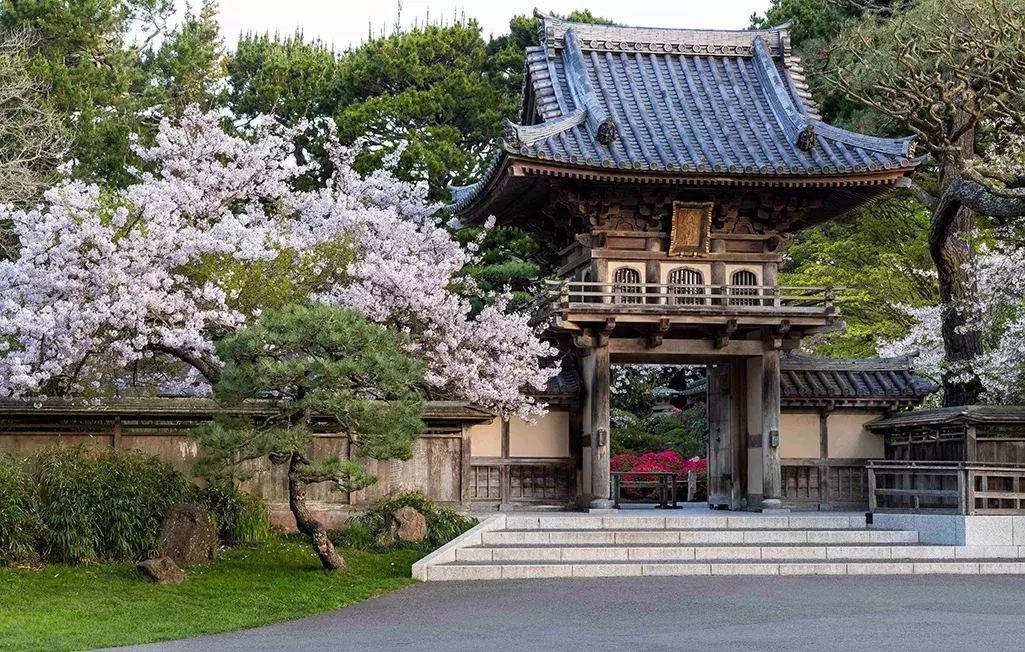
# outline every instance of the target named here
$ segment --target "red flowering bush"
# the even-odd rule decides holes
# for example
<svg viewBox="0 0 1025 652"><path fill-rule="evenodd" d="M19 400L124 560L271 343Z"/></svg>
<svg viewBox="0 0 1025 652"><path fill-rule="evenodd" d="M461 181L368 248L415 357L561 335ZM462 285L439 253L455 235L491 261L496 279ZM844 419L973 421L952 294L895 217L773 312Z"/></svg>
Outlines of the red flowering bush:
<svg viewBox="0 0 1025 652"><path fill-rule="evenodd" d="M629 482L657 482L657 475L644 475L644 471L660 473L672 472L677 474L677 481L685 480L688 472L692 470L697 474L699 483L707 479L707 458L687 459L675 451L648 452L640 456L625 454L613 456L610 461L611 470L618 472L636 471L638 475L623 476L623 480ZM623 490L624 497L632 499L656 499L658 494L658 489L646 489L628 488Z"/></svg>

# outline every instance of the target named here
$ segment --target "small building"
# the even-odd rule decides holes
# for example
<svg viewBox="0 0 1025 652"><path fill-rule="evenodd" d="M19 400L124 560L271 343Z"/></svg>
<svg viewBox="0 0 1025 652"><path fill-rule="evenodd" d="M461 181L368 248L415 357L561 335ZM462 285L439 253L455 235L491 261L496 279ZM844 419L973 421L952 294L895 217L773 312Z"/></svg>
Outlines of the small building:
<svg viewBox="0 0 1025 652"><path fill-rule="evenodd" d="M449 212L465 224L482 223L488 216L535 233L547 254L547 274L557 277L538 301L535 319L579 371L582 391L579 404L563 416L569 430L570 456L579 460L580 481L576 499L581 506L599 509L610 507L610 363L708 364L709 501L731 509L779 508L784 494L782 458L786 449L803 450L806 444L781 424L781 352L794 351L804 337L839 327L835 288L792 288L779 284L779 267L792 233L830 220L908 183L919 162L913 137L885 140L824 124L789 45L789 25L750 31L658 29L579 24L538 13L541 45L528 48L522 110L518 123L510 122L479 182L454 189ZM522 427L510 424L510 452L515 451Z"/></svg>

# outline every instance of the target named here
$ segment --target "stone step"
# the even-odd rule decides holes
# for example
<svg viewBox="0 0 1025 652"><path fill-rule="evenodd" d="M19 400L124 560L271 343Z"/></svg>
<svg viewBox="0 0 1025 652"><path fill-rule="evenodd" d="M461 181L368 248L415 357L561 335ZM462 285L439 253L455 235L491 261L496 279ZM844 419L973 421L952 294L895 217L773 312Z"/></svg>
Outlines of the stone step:
<svg viewBox="0 0 1025 652"><path fill-rule="evenodd" d="M456 550L456 562L555 562L640 561L644 562L722 560L826 561L877 560L938 560L953 561L969 559L991 559L1010 560L1025 559L1025 547L1011 546L969 547L938 546L909 544L896 546L879 545L841 546L757 546L631 546L621 545L588 547L546 546L474 546Z"/></svg>
<svg viewBox="0 0 1025 652"><path fill-rule="evenodd" d="M842 515L764 516L753 514L734 516L597 516L560 514L552 515L519 515L511 514L506 517L505 529L514 530L664 530L716 529L771 530L865 529L867 521L863 515Z"/></svg>
<svg viewBox="0 0 1025 652"><path fill-rule="evenodd" d="M603 562L599 563L520 563L498 564L459 562L431 566L426 569L426 581L437 581L519 579L634 576L758 575L858 575L999 574L1014 575L1025 574L1025 562L980 560L914 562L846 560L838 561L765 562L704 563L700 562L658 563Z"/></svg>
<svg viewBox="0 0 1025 652"><path fill-rule="evenodd" d="M919 543L918 531L884 530L655 530L612 529L590 530L525 530L507 529L481 533L481 545L601 545L644 545L707 544L726 545L749 544L807 544L830 545L888 544Z"/></svg>

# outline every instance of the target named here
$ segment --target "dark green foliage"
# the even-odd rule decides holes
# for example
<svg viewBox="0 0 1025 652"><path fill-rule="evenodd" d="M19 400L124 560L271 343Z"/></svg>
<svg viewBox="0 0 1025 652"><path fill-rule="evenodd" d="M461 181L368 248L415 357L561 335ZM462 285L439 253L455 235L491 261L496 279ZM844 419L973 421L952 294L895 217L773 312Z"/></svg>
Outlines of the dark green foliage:
<svg viewBox="0 0 1025 652"><path fill-rule="evenodd" d="M221 488L208 486L197 491L197 498L210 512L212 522L218 531L219 537L224 544L252 546L267 542L275 535L269 520L269 510L265 501L259 496L230 487Z"/></svg>
<svg viewBox="0 0 1025 652"><path fill-rule="evenodd" d="M160 114L172 116L188 101L196 100L211 107L222 56L215 19L216 5L212 0L203 1L199 13L187 15L182 25L156 40L174 9L174 0L0 0L0 29L27 30L35 40L30 52L31 73L46 85L50 104L63 115L74 137L67 159L77 160L76 176L119 186L133 179L127 167L139 162L130 149L129 133L139 133L144 143L155 133Z"/></svg>
<svg viewBox="0 0 1025 652"><path fill-rule="evenodd" d="M40 527L40 521L36 506L34 483L30 475L25 472L17 460L6 454L0 454L0 565L31 559L35 554L35 546Z"/></svg>
<svg viewBox="0 0 1025 652"><path fill-rule="evenodd" d="M76 564L94 561L132 561L152 556L158 550L157 533L164 513L169 507L189 499L194 489L185 476L158 458L135 452L99 451L82 446L70 447L57 446L41 452L33 462L37 492L37 508L41 519L40 550L47 561Z"/></svg>
<svg viewBox="0 0 1025 652"><path fill-rule="evenodd" d="M786 285L827 286L844 287L842 311L845 329L810 338L805 343L821 355L843 358L874 357L878 343L904 338L913 322L900 305L919 307L934 305L938 300L938 286L928 248L929 216L919 203L907 195L895 195L854 214L799 234L790 250L781 275L781 283Z"/></svg>
<svg viewBox="0 0 1025 652"><path fill-rule="evenodd" d="M332 533L332 538L341 546L365 550L377 550L381 548L379 541L381 535L389 530L392 522L392 514L401 507L413 507L425 517L427 534L423 542L419 544L400 542L394 546L420 549L430 551L442 546L471 528L478 523L477 519L454 510L438 506L420 491L406 493L396 497L379 501L348 523L343 530Z"/></svg>
<svg viewBox="0 0 1025 652"><path fill-rule="evenodd" d="M630 454L639 456L649 452L676 451L686 458L706 455L707 425L705 418L705 406L701 404L685 411L657 413L643 419L626 419L627 423L619 427L614 428L610 439L612 455Z"/></svg>
<svg viewBox="0 0 1025 652"><path fill-rule="evenodd" d="M291 306L265 313L257 324L217 342L217 355L226 365L214 389L218 402L233 408L255 399L272 399L278 412L269 418L220 417L193 430L191 434L202 445L203 453L197 460L193 472L219 487L230 486L253 475L241 462L269 456L273 462L285 461L294 453L304 454L314 437L315 420L324 419L323 427L348 432L360 457L409 459L416 437L423 431L421 387L424 367L401 351L402 338L368 321L354 310L317 304L308 306ZM353 492L377 480L352 461L329 460L304 460L295 479L304 482L332 482L334 488Z"/></svg>

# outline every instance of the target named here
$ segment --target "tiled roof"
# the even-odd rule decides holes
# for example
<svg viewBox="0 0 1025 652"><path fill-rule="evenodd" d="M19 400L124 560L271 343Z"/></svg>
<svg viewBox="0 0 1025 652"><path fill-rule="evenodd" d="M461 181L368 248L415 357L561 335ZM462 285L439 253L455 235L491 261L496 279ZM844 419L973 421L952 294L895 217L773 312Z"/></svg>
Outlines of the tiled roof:
<svg viewBox="0 0 1025 652"><path fill-rule="evenodd" d="M707 31L617 27L570 23L541 15L543 45L527 49L524 125L506 123L506 132L495 157L479 183L453 189L452 213L464 209L491 179L505 155L588 168L641 172L746 176L837 176L916 167L913 138L885 139L849 132L821 122L796 59L790 55L788 25L761 31Z"/></svg>
<svg viewBox="0 0 1025 652"><path fill-rule="evenodd" d="M919 403L930 394L940 389L938 385L912 372L910 358L835 360L818 358L793 353L780 356L780 382L781 398L784 404L795 405L806 403L839 402L902 402ZM700 396L705 390L705 381L699 381L682 392L684 396Z"/></svg>
<svg viewBox="0 0 1025 652"><path fill-rule="evenodd" d="M867 428L875 432L900 431L918 428L938 428L946 426L1017 426L1020 430L1025 424L1025 406L1015 405L969 405L951 407L919 409L878 418L865 424Z"/></svg>

